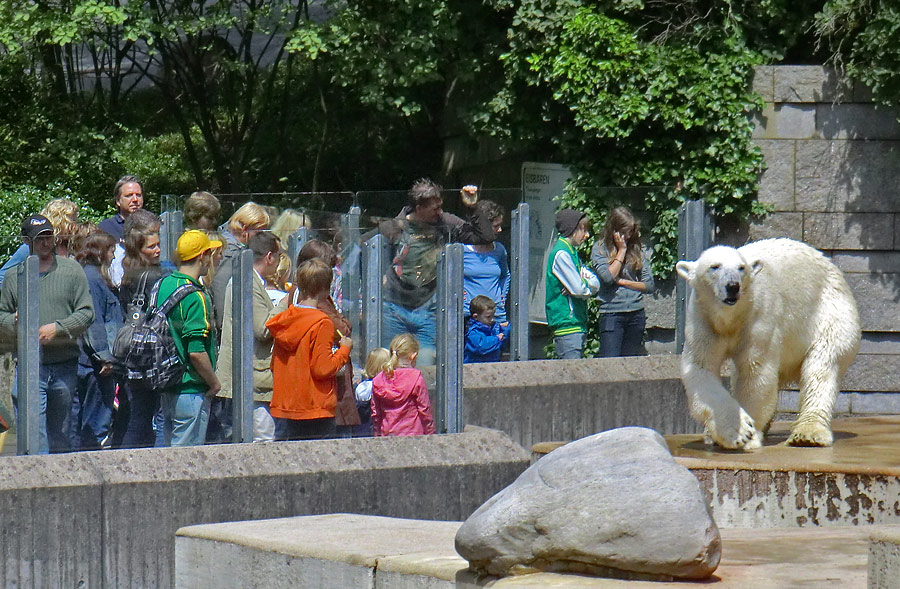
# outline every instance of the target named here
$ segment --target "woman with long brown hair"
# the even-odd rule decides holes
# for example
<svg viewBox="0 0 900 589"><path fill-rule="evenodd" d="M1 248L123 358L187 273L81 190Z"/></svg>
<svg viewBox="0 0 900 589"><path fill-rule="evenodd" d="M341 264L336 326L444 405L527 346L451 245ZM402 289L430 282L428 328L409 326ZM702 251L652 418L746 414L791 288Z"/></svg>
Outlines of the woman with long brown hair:
<svg viewBox="0 0 900 589"><path fill-rule="evenodd" d="M627 207L617 207L608 214L602 237L592 246L591 263L601 285L596 296L600 304L600 346L597 357L632 356L641 354L646 318L643 301L643 294L653 292L654 281L650 268L649 252L642 247L639 221Z"/></svg>
<svg viewBox="0 0 900 589"><path fill-rule="evenodd" d="M129 321L135 312L148 310L151 292L156 282L171 271L160 264L160 221L156 215L144 209L138 209L125 219L123 244L125 251L125 257L122 264L124 273L118 297L125 312L125 321ZM156 436L153 429L153 419L159 408L159 391L149 390L126 379L122 379L121 387L126 394L120 396L120 414L129 415L121 446L127 448L155 446Z"/></svg>

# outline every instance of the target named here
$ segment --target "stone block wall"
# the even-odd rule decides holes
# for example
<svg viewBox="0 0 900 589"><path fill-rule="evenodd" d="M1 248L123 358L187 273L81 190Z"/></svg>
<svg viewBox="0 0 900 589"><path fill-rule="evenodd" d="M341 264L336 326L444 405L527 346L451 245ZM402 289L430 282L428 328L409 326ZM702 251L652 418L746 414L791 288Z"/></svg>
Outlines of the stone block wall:
<svg viewBox="0 0 900 589"><path fill-rule="evenodd" d="M765 156L766 169L760 180L759 201L772 205L774 212L742 228L721 234L723 241L742 241L776 237L788 237L801 240L825 252L844 273L857 300L863 332L860 354L844 381L845 396L838 409L848 413L900 412L900 397L888 394L898 391L897 368L900 357L900 122L900 112L875 105L865 87L839 79L832 70L818 66L769 66L757 68L753 88L766 100L766 108L755 117L754 140ZM783 393L784 409L796 404L796 393Z"/></svg>
<svg viewBox="0 0 900 589"><path fill-rule="evenodd" d="M900 127L900 112L875 105L866 87L840 80L832 70L819 66L766 66L757 68L752 88L765 99L765 109L755 115L754 140L764 155L766 168L760 179L759 200L772 206L773 212L742 227L719 225L716 242L738 247L749 241L781 236L801 240L825 252L844 273L858 303L864 334L859 356L843 383L845 394L839 402L837 411L849 414L900 413L900 382L897 377L900 360ZM670 353L674 351L675 306L672 284L668 282L647 302L649 353ZM797 391L783 392L781 410L791 413L797 405Z"/></svg>

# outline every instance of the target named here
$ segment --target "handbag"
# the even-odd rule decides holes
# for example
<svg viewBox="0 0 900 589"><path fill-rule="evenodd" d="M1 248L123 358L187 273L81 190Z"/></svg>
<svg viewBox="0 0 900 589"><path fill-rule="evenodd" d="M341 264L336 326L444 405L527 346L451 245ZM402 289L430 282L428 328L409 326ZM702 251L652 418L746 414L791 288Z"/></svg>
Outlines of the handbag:
<svg viewBox="0 0 900 589"><path fill-rule="evenodd" d="M138 281L138 288L136 289L131 302L127 305L124 324L118 331L114 340L112 348L112 355L118 365L122 366L131 346L133 334L136 326L144 321L146 298L145 294L149 271L144 271Z"/></svg>

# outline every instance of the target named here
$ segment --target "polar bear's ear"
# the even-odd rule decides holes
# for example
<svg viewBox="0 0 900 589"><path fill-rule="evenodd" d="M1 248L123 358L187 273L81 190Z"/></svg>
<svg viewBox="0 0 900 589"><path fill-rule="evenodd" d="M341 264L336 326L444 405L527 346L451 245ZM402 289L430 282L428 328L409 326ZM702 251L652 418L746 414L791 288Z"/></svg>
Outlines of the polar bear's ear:
<svg viewBox="0 0 900 589"><path fill-rule="evenodd" d="M764 264L762 260L754 260L751 265L751 275L755 275L762 269Z"/></svg>
<svg viewBox="0 0 900 589"><path fill-rule="evenodd" d="M691 281L694 277L697 262L679 261L676 265L676 270L677 274L686 280Z"/></svg>

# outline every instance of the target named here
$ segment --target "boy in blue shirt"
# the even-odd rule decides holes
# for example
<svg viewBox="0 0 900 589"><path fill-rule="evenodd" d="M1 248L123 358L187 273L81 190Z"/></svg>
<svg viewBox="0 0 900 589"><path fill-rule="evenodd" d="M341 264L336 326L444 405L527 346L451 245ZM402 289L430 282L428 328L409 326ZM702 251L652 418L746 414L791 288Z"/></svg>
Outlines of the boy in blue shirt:
<svg viewBox="0 0 900 589"><path fill-rule="evenodd" d="M507 343L510 329L508 322L500 323L495 323L496 303L485 295L478 295L470 301L471 321L467 330L463 362L468 363L493 362L499 361L502 347Z"/></svg>

